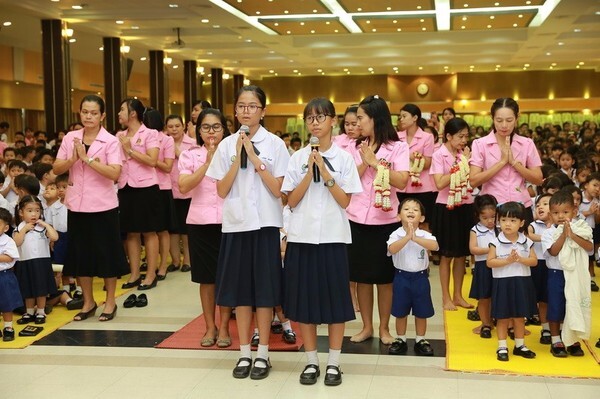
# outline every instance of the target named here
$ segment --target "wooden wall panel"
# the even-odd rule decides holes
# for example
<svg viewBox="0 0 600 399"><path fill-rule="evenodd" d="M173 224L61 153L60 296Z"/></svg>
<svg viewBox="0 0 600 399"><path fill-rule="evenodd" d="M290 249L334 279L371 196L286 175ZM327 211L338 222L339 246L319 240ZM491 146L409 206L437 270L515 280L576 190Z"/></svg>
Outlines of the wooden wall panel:
<svg viewBox="0 0 600 399"><path fill-rule="evenodd" d="M12 47L0 45L0 80L10 81L14 80L13 49Z"/></svg>
<svg viewBox="0 0 600 399"><path fill-rule="evenodd" d="M24 76L24 82L36 84L43 84L43 64L42 57L41 53L32 51L24 50L24 61L25 65Z"/></svg>

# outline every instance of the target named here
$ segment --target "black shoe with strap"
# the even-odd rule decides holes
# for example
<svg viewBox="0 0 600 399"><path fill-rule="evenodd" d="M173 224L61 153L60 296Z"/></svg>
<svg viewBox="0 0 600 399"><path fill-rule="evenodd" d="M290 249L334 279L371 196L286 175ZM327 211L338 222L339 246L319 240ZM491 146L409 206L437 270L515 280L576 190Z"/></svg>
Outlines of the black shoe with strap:
<svg viewBox="0 0 600 399"><path fill-rule="evenodd" d="M254 380L260 380L268 377L271 368L271 364L269 360L261 358L255 358L253 366L250 373L250 378ZM258 367L256 363L261 363L265 365L265 367Z"/></svg>
<svg viewBox="0 0 600 399"><path fill-rule="evenodd" d="M318 365L308 364L304 369L299 378L299 382L304 385L312 385L316 383L318 378L320 375L320 370Z"/></svg>
<svg viewBox="0 0 600 399"><path fill-rule="evenodd" d="M343 374L339 366L329 365L328 365L326 369L326 372L324 380L324 384L327 386L336 386L341 384L342 382L342 374ZM332 372L329 371L331 370Z"/></svg>
<svg viewBox="0 0 600 399"><path fill-rule="evenodd" d="M252 363L252 358L243 357L238 360L238 361L235 368L233 370L232 374L234 378L240 379L247 378L250 374ZM247 365L241 365L239 364L246 361Z"/></svg>

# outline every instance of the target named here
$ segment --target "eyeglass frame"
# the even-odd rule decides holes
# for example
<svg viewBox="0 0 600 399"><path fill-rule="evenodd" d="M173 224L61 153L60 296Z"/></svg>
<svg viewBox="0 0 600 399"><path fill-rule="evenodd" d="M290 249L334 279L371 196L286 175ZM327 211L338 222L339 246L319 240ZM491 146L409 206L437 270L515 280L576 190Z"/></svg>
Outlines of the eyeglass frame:
<svg viewBox="0 0 600 399"><path fill-rule="evenodd" d="M249 114L255 114L258 110L259 109L265 109L263 108L265 107L254 104L251 104L247 105L236 105L235 107L235 111L241 113L246 112ZM251 111L251 107L256 108L254 111Z"/></svg>
<svg viewBox="0 0 600 399"><path fill-rule="evenodd" d="M212 130L216 133L218 133L224 130L224 125L220 123L216 123L211 125L209 124L201 124L200 127L200 131L203 133L208 133ZM219 127L218 130L214 128L217 126Z"/></svg>
<svg viewBox="0 0 600 399"><path fill-rule="evenodd" d="M313 124L316 119L317 123L324 123L327 117L332 117L331 115L327 114L318 114L316 115L310 115L305 117L304 120L306 124ZM319 122L319 117L323 117L324 118L320 121Z"/></svg>

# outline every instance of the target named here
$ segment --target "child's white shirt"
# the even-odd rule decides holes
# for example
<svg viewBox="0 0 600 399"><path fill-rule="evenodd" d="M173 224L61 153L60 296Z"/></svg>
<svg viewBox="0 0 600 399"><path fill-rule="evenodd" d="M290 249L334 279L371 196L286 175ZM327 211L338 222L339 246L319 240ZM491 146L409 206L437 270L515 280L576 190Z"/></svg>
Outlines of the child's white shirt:
<svg viewBox="0 0 600 399"><path fill-rule="evenodd" d="M11 237L6 234L2 234L0 237L0 255L7 255L14 259L10 262L4 262L0 263L0 271L11 269L19 258L19 252L17 246L15 242Z"/></svg>
<svg viewBox="0 0 600 399"><path fill-rule="evenodd" d="M422 246L410 239L403 248L395 254L390 254L389 249L390 245L406 236L406 232L403 227L401 227L393 232L392 232L387 242L387 256L391 256L396 269L398 269L409 272L417 272L425 270L429 267L428 251ZM437 241L434 235L424 230L417 229L414 234L420 238Z"/></svg>
<svg viewBox="0 0 600 399"><path fill-rule="evenodd" d="M67 232L67 220L68 210L65 204L58 200L56 202L44 209L44 213L45 221L51 225L59 232L63 233Z"/></svg>
<svg viewBox="0 0 600 399"><path fill-rule="evenodd" d="M548 228L545 222L539 220L535 220L531 225L533 229L534 234L542 236L542 235ZM539 242L533 242L533 247L538 259L538 260L544 260L544 252L542 246L541 237Z"/></svg>
<svg viewBox="0 0 600 399"><path fill-rule="evenodd" d="M478 223L470 230L476 234L477 246L481 248L489 248L489 245L496 237L495 231L493 229L489 229L481 224L482 223ZM487 254L483 255L475 255L475 262L482 261L487 261Z"/></svg>
<svg viewBox="0 0 600 399"><path fill-rule="evenodd" d="M22 244L18 247L21 261L24 261L32 259L45 258L50 258L50 249L49 247L50 241L46 234L46 228L36 225L33 229L26 233ZM22 230L26 224L23 220L19 225L15 231L15 233Z"/></svg>
<svg viewBox="0 0 600 399"><path fill-rule="evenodd" d="M496 258L504 259L508 258L513 249L516 250L520 257L528 258L533 245L533 241L528 238L522 233L520 233L515 243L512 242L505 237L504 233L501 232L496 239L491 242L490 245L496 247ZM514 262L505 266L492 268L492 272L493 278L522 277L527 276L531 276L531 268L518 262Z"/></svg>

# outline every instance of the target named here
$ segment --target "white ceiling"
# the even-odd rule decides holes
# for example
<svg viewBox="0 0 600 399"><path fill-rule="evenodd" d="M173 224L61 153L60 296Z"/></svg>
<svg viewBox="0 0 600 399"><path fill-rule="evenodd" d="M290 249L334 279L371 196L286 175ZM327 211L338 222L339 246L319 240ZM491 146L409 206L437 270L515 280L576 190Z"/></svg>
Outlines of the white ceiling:
<svg viewBox="0 0 600 399"><path fill-rule="evenodd" d="M204 68L219 67L230 73L241 73L252 79L275 75L362 74L374 73L379 74L437 74L474 71L521 70L528 64L530 70L589 68L600 70L600 0L539 0L527 5L525 0L499 0L495 9L491 0L473 0L469 2L480 4L490 3L493 7L476 10L463 6L470 1L438 0L370 0L361 2L354 0L259 0L226 0L246 10L267 8L273 3L273 9L289 8L292 15L297 10L319 6L315 17L308 15L292 18L288 25L297 24L297 30L274 35L263 32L272 21L260 20L260 26L256 18L269 18L284 23L289 16L267 16L263 10L261 16L239 13L240 18L214 4L218 0L59 0L0 0L0 23L10 21L12 25L0 27L0 44L41 51L40 19L62 18L74 32L75 43L71 44L71 56L76 59L102 64L102 36L120 36L131 49L128 57L134 60L134 71L147 71L147 66L140 58L148 55L148 50L166 50L174 60L172 66L181 66L184 59L198 60ZM350 33L346 30L332 34L318 34L327 20L339 25L337 16L326 4L363 4L371 11L386 11L388 3L399 9L410 3L411 7L420 2L425 6L420 10L411 10L411 14L397 15L405 22L434 27L423 32L418 26L400 32L380 33ZM524 12L529 22L542 20L543 10L552 9L550 15L537 27L484 28L481 21L495 15L506 22ZM450 30L441 31L435 12L445 7L456 8L451 15L455 20L463 15L479 22L462 30L450 17ZM391 18L348 10L365 32L365 18L389 30ZM181 28L182 46L175 45L175 27ZM301 28L303 22L315 27L316 32L312 34ZM524 11L508 9L508 5L523 5ZM83 10L75 10L70 7L85 2ZM538 13L538 5L545 7Z"/></svg>

